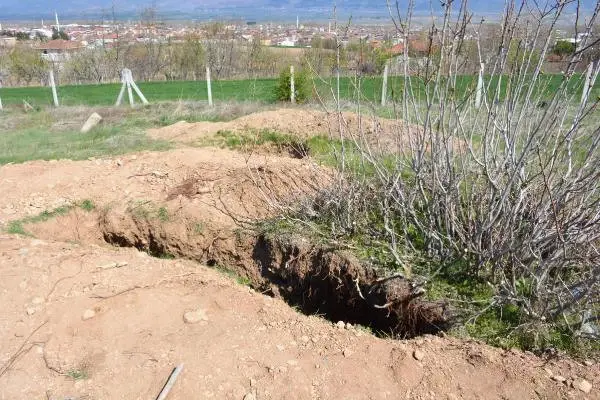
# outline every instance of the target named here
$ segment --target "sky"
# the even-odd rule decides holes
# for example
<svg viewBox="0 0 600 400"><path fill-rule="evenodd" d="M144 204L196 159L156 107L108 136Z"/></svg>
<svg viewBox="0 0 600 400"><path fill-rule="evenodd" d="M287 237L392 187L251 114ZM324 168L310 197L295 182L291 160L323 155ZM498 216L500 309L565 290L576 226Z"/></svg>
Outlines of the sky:
<svg viewBox="0 0 600 400"><path fill-rule="evenodd" d="M227 0L190 0L185 2L172 0L56 0L52 2L45 0L1 0L0 13L0 20L51 18L56 10L61 18L76 20L96 19L109 16L113 5L118 19L136 18L142 9L154 5L162 19L215 19L238 18L252 20L295 19L297 15L304 19L317 20L325 20L331 15L334 0ZM338 15L342 18L351 14L355 18L384 18L388 15L386 0L337 0ZM470 0L469 7L478 14L491 15L500 13L504 6L504 0ZM414 0L417 13L424 14L441 11L440 0ZM582 0L584 8L590 10L596 4L596 0ZM401 6L406 7L407 0L400 0Z"/></svg>

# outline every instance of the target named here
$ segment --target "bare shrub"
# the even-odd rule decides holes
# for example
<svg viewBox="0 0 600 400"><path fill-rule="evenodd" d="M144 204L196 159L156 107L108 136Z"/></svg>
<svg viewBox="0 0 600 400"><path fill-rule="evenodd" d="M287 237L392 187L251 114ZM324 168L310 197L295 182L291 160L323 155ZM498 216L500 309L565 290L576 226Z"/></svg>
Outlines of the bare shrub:
<svg viewBox="0 0 600 400"><path fill-rule="evenodd" d="M417 273L433 281L441 277L474 286L481 284L491 288L491 295L469 308L471 323L489 310L511 311L510 331L537 332L554 329L573 337L585 335L596 337L600 303L600 124L597 116L599 100L582 94L582 77L575 73L593 43L590 34L571 56L566 72L558 79L543 75L542 66L553 45L552 31L571 3L562 1L545 4L507 2L494 47L480 41L481 24L473 23L465 1L460 2L444 2L444 17L432 23L428 33L429 51L417 71L410 70L408 45L404 50L401 100L393 105L397 119L411 122L396 132L400 146L379 157L365 143L363 131L344 136L357 138L342 147L342 153L359 152L362 163L342 157L340 187L325 191L296 211L306 219L320 222L337 241L338 233L351 243L361 236L361 245L375 244L384 249L383 263L411 275ZM465 44L470 40L470 55L475 44L479 63L485 63L485 79L480 91L481 105L477 108L477 77L464 84ZM390 15L405 43L409 43L412 24L413 1L404 12L397 3L389 3ZM598 2L592 15L574 23L589 34L600 9ZM536 338L525 347L543 347L549 344L548 335L529 335ZM359 104L358 111L363 114L369 107ZM593 75L597 75L600 67L596 62Z"/></svg>

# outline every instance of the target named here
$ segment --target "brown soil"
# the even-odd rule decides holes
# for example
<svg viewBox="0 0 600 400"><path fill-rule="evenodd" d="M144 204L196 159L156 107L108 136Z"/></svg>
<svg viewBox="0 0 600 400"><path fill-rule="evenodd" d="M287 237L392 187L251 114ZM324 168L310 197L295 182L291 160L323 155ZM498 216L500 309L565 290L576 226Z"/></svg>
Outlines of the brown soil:
<svg viewBox="0 0 600 400"><path fill-rule="evenodd" d="M407 139L401 133L407 133L407 125L400 121L364 116L348 112L343 112L340 120L337 114L307 109L282 108L280 109L253 113L228 122L205 122L189 123L185 121L178 122L173 125L162 128L149 130L149 135L153 138L185 143L193 143L204 140L213 136L220 131L240 132L269 130L302 138L306 138L318 135L335 138L342 136L346 138L368 143L373 146L380 147L389 151L391 146L398 146Z"/></svg>
<svg viewBox="0 0 600 400"><path fill-rule="evenodd" d="M600 366L585 366L570 359L544 360L529 353L498 350L477 342L428 335L411 340L382 339L354 326L341 328L329 321L359 322L409 336L446 321L445 305L422 302L409 283L400 279L380 280L376 272L360 265L350 254L310 244L301 238L273 238L252 234L239 226L277 212L291 200L315 191L331 179L331 173L303 160L271 155L247 155L226 150L181 148L164 153L141 153L120 158L80 161L33 162L0 167L0 225L64 205L91 199L97 207L91 213L75 207L68 215L24 227L37 238L0 235L0 301L4 308L0 318L0 399L154 399L174 366L184 362L184 370L168 399L211 398L241 399L251 392L259 399L511 398L598 398ZM225 266L246 278L256 291L196 262ZM570 386L570 382L585 378L595 386L588 395ZM199 310L200 322L186 324L183 314ZM298 305L304 312L328 316L330 320L297 312L282 300ZM164 257L179 256L191 259L161 260L148 254ZM551 375L563 375L567 383L551 380ZM385 309L372 307L388 303Z"/></svg>
<svg viewBox="0 0 600 400"><path fill-rule="evenodd" d="M132 249L118 249L71 243L43 241L4 235L0 237L2 316L0 320L0 399L146 399L155 397L174 366L184 362L184 369L169 399L214 398L241 399L252 391L261 399L391 399L404 398L427 399L513 399L585 397L582 393L550 379L547 370L570 379L586 378L597 387L600 383L599 366L585 367L571 360L545 361L527 353L498 350L475 342L430 336L408 341L388 340L375 337L357 328L343 329L318 317L299 314L283 302L236 284L219 273L190 261L157 259ZM207 320L192 324L184 323L183 314L201 308ZM86 310L93 310L96 316L87 320L82 319ZM594 390L587 398L598 398Z"/></svg>

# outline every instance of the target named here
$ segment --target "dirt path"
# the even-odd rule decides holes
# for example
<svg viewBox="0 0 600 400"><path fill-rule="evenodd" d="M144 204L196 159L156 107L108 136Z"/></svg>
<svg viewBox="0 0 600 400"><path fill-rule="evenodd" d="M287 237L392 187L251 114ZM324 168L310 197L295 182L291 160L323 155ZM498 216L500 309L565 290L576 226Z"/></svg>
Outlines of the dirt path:
<svg viewBox="0 0 600 400"><path fill-rule="evenodd" d="M81 161L40 161L0 167L0 225L64 205L91 199L97 208L89 213L76 207L67 215L25 228L37 238L0 234L0 370L0 399L154 399L174 366L184 362L184 370L169 400L199 398L230 399L520 399L599 398L600 367L567 359L546 361L528 353L498 350L476 342L432 336L406 341L379 339L361 328L337 325L319 317L301 314L279 299L262 294L194 261L158 259L131 248L113 248L105 242L108 226L116 236L148 249L150 239L168 246L164 252L189 256L214 248L215 238L226 231L229 239L238 234L235 219L270 215L279 203L304 195L327 183L330 173L306 161L274 155L246 155L226 150L184 148L162 153L143 153L116 158ZM576 388L583 378L594 386L588 394Z"/></svg>

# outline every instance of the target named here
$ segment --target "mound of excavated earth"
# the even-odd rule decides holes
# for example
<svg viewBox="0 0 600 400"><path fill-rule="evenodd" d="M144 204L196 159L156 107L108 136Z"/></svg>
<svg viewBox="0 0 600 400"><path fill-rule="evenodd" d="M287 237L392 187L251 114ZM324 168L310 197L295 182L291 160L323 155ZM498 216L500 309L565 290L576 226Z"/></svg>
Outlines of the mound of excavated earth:
<svg viewBox="0 0 600 400"><path fill-rule="evenodd" d="M418 129L399 120L393 120L347 112L339 114L307 109L282 109L258 112L244 116L228 122L201 122L189 123L184 120L170 126L149 130L148 133L152 138L185 143L194 143L213 136L220 131L243 132L268 130L303 138L308 138L314 136L323 136L338 139L342 137L389 151L396 146L406 145L409 135L417 133Z"/></svg>
<svg viewBox="0 0 600 400"><path fill-rule="evenodd" d="M31 236L1 234L0 242L0 399L155 399L173 368L183 362L184 368L168 398L173 400L199 398L232 399L464 399L598 398L600 367L596 364L587 365L569 359L543 360L529 353L499 350L476 342L428 335L407 341L377 338L363 328L344 322L398 315L400 308L378 311L356 295L355 285L369 285L376 278L348 256L302 244L278 245L262 237L253 237L239 227L250 221L273 215L288 203L329 184L332 173L304 160L272 155L242 154L226 150L185 148L162 153L143 153L116 158L81 161L39 161L0 167L0 227L8 227L11 221L23 220L23 227ZM65 205L72 205L71 212L33 225L22 219ZM322 312L333 320L299 313L282 299ZM239 282L197 262L233 269ZM87 199L93 202L95 210L84 210L76 205Z"/></svg>
<svg viewBox="0 0 600 400"><path fill-rule="evenodd" d="M596 366L586 367L568 360L546 362L530 354L499 350L477 343L431 336L409 341L378 339L360 328L300 314L280 300L270 298L233 282L217 272L190 261L157 259L132 249L119 249L72 243L54 242L3 235L0 239L0 299L3 311L0 317L0 399L152 399L157 395L174 366L183 363L184 368L168 399L214 398L219 399L461 399L597 398L596 388L586 394L559 381L561 376L577 385L585 380L595 386L599 385L600 369Z"/></svg>

